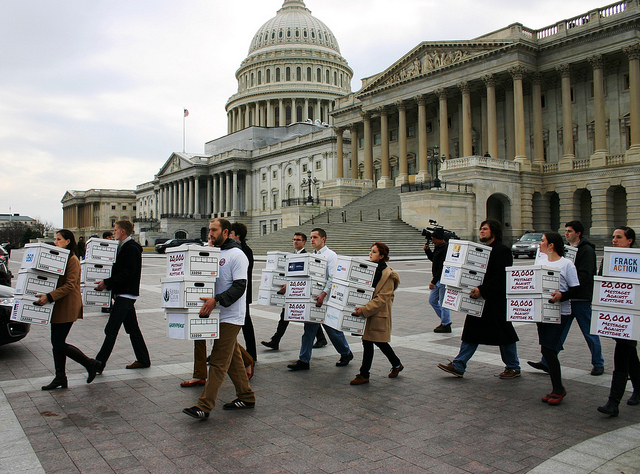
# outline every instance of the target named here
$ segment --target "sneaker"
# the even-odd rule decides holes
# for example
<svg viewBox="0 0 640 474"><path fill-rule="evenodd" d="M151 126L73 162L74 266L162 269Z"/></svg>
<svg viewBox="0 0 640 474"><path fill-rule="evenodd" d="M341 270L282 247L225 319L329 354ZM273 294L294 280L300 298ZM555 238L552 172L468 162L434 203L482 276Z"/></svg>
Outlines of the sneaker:
<svg viewBox="0 0 640 474"><path fill-rule="evenodd" d="M433 332L438 333L451 333L452 331L452 323L448 323L450 324L444 325L441 324L434 329Z"/></svg>
<svg viewBox="0 0 640 474"><path fill-rule="evenodd" d="M198 407L196 406L192 406L194 407L182 409L182 412L187 415L197 419L206 419L209 417L209 413L204 411Z"/></svg>
<svg viewBox="0 0 640 474"><path fill-rule="evenodd" d="M511 379L516 378L521 376L521 371L512 369L505 368L505 369L502 373L494 375L502 379Z"/></svg>
<svg viewBox="0 0 640 474"><path fill-rule="evenodd" d="M537 362L527 361L527 364L533 368L537 369L538 370L543 371L547 373L549 371L547 366L541 362Z"/></svg>
<svg viewBox="0 0 640 474"><path fill-rule="evenodd" d="M291 371L308 370L310 369L309 363L301 361L302 360L297 360L296 362L287 366Z"/></svg>
<svg viewBox="0 0 640 474"><path fill-rule="evenodd" d="M272 340L270 341L261 341L261 344L266 347L275 350L279 350L279 344L274 342Z"/></svg>
<svg viewBox="0 0 640 474"><path fill-rule="evenodd" d="M392 367L392 368L388 375L389 378L394 378L398 377L399 373L404 369L404 367L401 363L398 367Z"/></svg>
<svg viewBox="0 0 640 474"><path fill-rule="evenodd" d="M463 372L458 371L455 367L451 361L450 363L446 364L438 364L438 368L457 377L462 378L464 374Z"/></svg>
<svg viewBox="0 0 640 474"><path fill-rule="evenodd" d="M336 362L336 366L340 367L347 366L349 363L354 357L353 353L350 351L347 355L341 356L340 361Z"/></svg>
<svg viewBox="0 0 640 474"><path fill-rule="evenodd" d="M254 408L255 406L255 402L251 402L243 401L239 399L235 399L234 401L224 404L223 407L224 410L232 410L245 409Z"/></svg>
<svg viewBox="0 0 640 474"><path fill-rule="evenodd" d="M350 385L358 385L365 384L369 383L369 378L363 377L363 376L359 374L358 373L354 379L350 381Z"/></svg>
<svg viewBox="0 0 640 474"><path fill-rule="evenodd" d="M590 375L595 376L603 375L604 373L604 367L602 366L594 366L591 371L590 374Z"/></svg>

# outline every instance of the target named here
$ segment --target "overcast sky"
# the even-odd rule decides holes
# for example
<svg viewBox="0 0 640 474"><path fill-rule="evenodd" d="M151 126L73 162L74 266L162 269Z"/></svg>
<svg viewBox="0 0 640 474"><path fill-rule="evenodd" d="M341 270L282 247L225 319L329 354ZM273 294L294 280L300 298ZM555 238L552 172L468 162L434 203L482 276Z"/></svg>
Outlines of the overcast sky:
<svg viewBox="0 0 640 474"><path fill-rule="evenodd" d="M109 189L135 189L135 185L150 181L173 151L182 151L183 107L191 112L186 121L186 152L203 153L205 142L226 134L225 102L237 89L235 72L246 55L254 33L281 8L283 0L75 0L3 0L0 34L0 213L14 212L47 221L58 227L62 225L62 198L66 190ZM359 89L360 79L384 70L422 41L470 39L517 22L535 30L608 4L603 0L527 0L458 0L305 0L307 7L334 32L344 56L354 71L353 90Z"/></svg>

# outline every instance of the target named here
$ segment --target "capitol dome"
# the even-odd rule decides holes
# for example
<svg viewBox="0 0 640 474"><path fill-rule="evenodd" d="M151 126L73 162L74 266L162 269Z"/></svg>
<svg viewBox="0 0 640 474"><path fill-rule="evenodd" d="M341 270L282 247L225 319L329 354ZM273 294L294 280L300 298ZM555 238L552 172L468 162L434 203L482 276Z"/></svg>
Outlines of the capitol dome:
<svg viewBox="0 0 640 474"><path fill-rule="evenodd" d="M335 99L349 93L353 72L341 55L337 39L325 24L311 15L303 0L284 0L283 5L274 17L262 25L252 39L247 56L236 73L239 91L228 100L226 107L228 118L228 132L232 133L250 126L261 126L268 127L283 126L296 122L310 121L330 124L332 120L329 114L333 109Z"/></svg>

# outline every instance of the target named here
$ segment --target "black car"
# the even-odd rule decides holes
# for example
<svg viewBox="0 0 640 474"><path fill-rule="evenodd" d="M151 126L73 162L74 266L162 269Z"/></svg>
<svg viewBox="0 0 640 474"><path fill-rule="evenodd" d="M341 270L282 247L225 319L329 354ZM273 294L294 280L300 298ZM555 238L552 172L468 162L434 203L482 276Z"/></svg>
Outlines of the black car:
<svg viewBox="0 0 640 474"><path fill-rule="evenodd" d="M16 321L11 321L10 318L13 307L14 299L14 289L8 286L0 285L0 345L3 345L18 341L24 338L30 330L30 324Z"/></svg>
<svg viewBox="0 0 640 474"><path fill-rule="evenodd" d="M6 263L2 261L0 261L0 285L10 286L11 284L11 280L13 276Z"/></svg>
<svg viewBox="0 0 640 474"><path fill-rule="evenodd" d="M531 258L535 258L541 240L544 234L540 233L528 232L521 236L520 239L513 244L511 249L514 259L521 255L525 255Z"/></svg>
<svg viewBox="0 0 640 474"><path fill-rule="evenodd" d="M0 246L0 262L3 262L8 265L9 263L9 253L4 247Z"/></svg>
<svg viewBox="0 0 640 474"><path fill-rule="evenodd" d="M185 244L190 244L205 245L200 239L170 239L165 242L157 244L155 247L156 253L165 253L166 249L172 247L176 247Z"/></svg>

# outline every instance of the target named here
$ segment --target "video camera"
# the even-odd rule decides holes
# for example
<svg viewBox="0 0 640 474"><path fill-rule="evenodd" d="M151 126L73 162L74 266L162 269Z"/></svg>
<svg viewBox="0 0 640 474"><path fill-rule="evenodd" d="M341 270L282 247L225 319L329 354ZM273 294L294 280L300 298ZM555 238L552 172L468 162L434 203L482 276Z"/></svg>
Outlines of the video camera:
<svg viewBox="0 0 640 474"><path fill-rule="evenodd" d="M448 242L451 239L459 239L455 232L446 229L442 226L438 224L436 220L429 219L430 226L422 230L422 236L424 236L427 241L427 243L431 243L433 234L436 230L441 230L444 234L444 240Z"/></svg>

